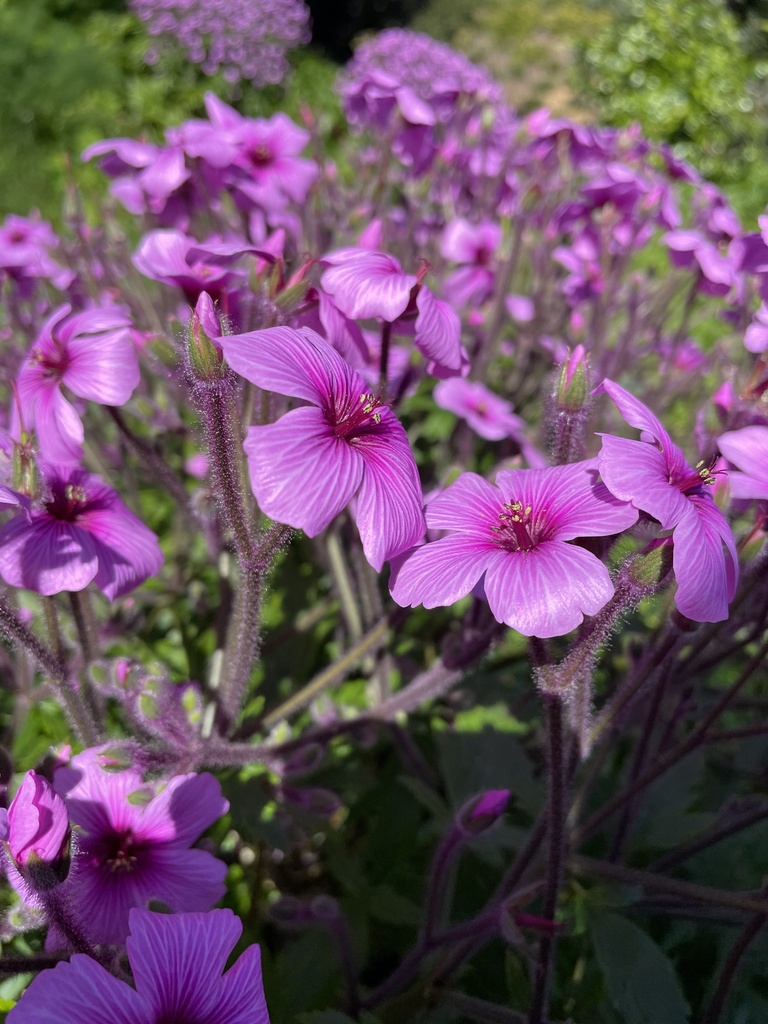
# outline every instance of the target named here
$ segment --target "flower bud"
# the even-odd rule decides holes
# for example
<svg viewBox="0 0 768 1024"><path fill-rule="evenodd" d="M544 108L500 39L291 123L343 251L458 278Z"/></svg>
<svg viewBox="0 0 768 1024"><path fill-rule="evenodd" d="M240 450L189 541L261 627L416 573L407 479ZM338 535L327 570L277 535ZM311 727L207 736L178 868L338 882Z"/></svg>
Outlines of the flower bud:
<svg viewBox="0 0 768 1024"><path fill-rule="evenodd" d="M632 601L635 602L658 591L670 575L673 568L673 546L670 537L652 541L643 551L627 561L620 571L617 578L617 586L626 588Z"/></svg>
<svg viewBox="0 0 768 1024"><path fill-rule="evenodd" d="M188 344L187 351L189 368L195 377L204 381L215 381L223 377L226 372L223 363L223 352L215 340L223 334L212 299L206 292L202 292L199 297L188 327Z"/></svg>
<svg viewBox="0 0 768 1024"><path fill-rule="evenodd" d="M497 822L505 812L511 795L510 790L505 789L487 791L471 799L459 811L457 817L457 823L461 832L467 835L475 835L485 831Z"/></svg>
<svg viewBox="0 0 768 1024"><path fill-rule="evenodd" d="M52 888L65 879L69 870L69 854L70 830L66 806L49 782L34 771L28 771L7 812L7 848L19 872L35 889L44 890Z"/></svg>
<svg viewBox="0 0 768 1024"><path fill-rule="evenodd" d="M572 413L580 411L585 405L589 391L589 369L585 352L583 345L578 345L561 365L559 378L556 391L556 405L559 410Z"/></svg>

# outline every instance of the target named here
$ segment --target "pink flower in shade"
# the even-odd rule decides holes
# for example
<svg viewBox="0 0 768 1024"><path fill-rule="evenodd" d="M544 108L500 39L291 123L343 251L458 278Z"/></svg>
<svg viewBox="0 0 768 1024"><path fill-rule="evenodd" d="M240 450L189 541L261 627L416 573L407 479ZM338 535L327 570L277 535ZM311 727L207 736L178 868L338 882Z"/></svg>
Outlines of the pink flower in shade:
<svg viewBox="0 0 768 1024"><path fill-rule="evenodd" d="M0 809L0 831L6 831L5 839L14 862L21 869L30 868L33 872L37 866L54 866L63 860L69 838L69 822L66 808L61 798L46 779L33 771L28 771L25 776L7 811Z"/></svg>
<svg viewBox="0 0 768 1024"><path fill-rule="evenodd" d="M402 561L393 575L392 596L399 605L432 607L449 605L468 595L482 578L491 611L497 619L527 636L550 637L568 633L582 622L584 615L595 615L615 593L607 568L596 556L571 542L577 538L614 535L633 525L638 515L629 503L617 500L598 479L595 459L580 463L544 469L512 470L497 473L495 486L474 473L465 473L426 506L427 528L448 531L445 537L416 549Z"/></svg>
<svg viewBox="0 0 768 1024"><path fill-rule="evenodd" d="M276 328L219 338L226 360L234 370L261 388L310 403L289 412L272 425L250 428L245 443L253 491L263 512L276 521L304 530L311 537L321 532L356 495L355 515L367 560L379 571L385 561L420 541L425 532L421 488L415 463L404 429L390 409L376 397L360 374L349 366L329 343L309 329Z"/></svg>
<svg viewBox="0 0 768 1024"><path fill-rule="evenodd" d="M56 770L53 787L64 800L77 837L70 873L62 887L62 896L81 912L89 936L94 943L122 943L128 933L130 908L145 907L152 900L162 901L175 912L208 910L225 892L226 865L207 851L191 847L198 837L229 809L217 780L209 773L175 776L164 786L147 786L138 772L131 768L117 772L98 748L90 748L72 758L69 766ZM55 947L58 936L49 937L48 946Z"/></svg>
<svg viewBox="0 0 768 1024"><path fill-rule="evenodd" d="M502 231L499 225L488 221L475 225L464 219L455 219L448 224L441 240L440 251L444 258L462 266L448 276L445 282L445 290L457 306L485 302L494 292L495 274L492 264L502 239Z"/></svg>
<svg viewBox="0 0 768 1024"><path fill-rule="evenodd" d="M525 430L525 423L512 412L511 404L492 392L480 382L465 380L458 377L438 382L432 394L437 405L464 419L479 436L491 440L499 440L509 437L520 438Z"/></svg>
<svg viewBox="0 0 768 1024"><path fill-rule="evenodd" d="M10 585L29 589L45 595L83 590L92 580L111 601L128 592L159 571L164 560L155 535L125 506L117 493L99 478L79 469L42 467L46 494L38 504L31 504L23 494L18 496L21 513L0 527L0 576Z"/></svg>
<svg viewBox="0 0 768 1024"><path fill-rule="evenodd" d="M260 950L257 945L248 946L229 970L223 971L242 933L242 924L230 909L216 909L206 913L160 914L136 908L130 912L127 952L135 987L112 975L93 958L77 953L69 960L39 974L8 1017L9 1024L123 1024L180 1024L193 1021L197 1024L270 1024L261 976Z"/></svg>
<svg viewBox="0 0 768 1024"><path fill-rule="evenodd" d="M347 248L326 255L320 262L327 268L321 278L322 287L332 297L337 308L351 320L377 318L392 324L395 333L413 334L415 345L430 362L430 372L441 377L463 374L468 367L468 359L460 339L461 328L459 317L449 304L436 298L421 282L427 270L422 270L418 276L405 273L396 259L388 254L360 248Z"/></svg>
<svg viewBox="0 0 768 1024"><path fill-rule="evenodd" d="M694 469L688 463L682 451L671 440L666 430L652 412L622 387L607 379L594 392L608 394L628 424L645 433L646 439L638 441L603 434L598 462L602 479L613 494L656 519L664 530L673 530L673 567L678 587L675 600L680 613L695 621L708 622L722 621L728 617L728 605L734 594L738 577L738 558L732 532L725 518L715 504L709 486L715 481L710 470L701 464Z"/></svg>
<svg viewBox="0 0 768 1024"><path fill-rule="evenodd" d="M720 450L727 460L742 472L730 472L728 477L732 497L742 499L768 499L768 426L754 425L720 435L718 442Z"/></svg>
<svg viewBox="0 0 768 1024"><path fill-rule="evenodd" d="M45 324L37 340L27 356L17 378L18 404L24 419L21 424L18 407L13 410L12 435L19 440L22 427L36 432L41 454L46 462L71 465L81 460L84 435L83 426L79 416L62 392L62 384L79 397L104 405L121 406L128 400L140 379L139 365L131 337L130 322L124 311L117 307L92 308L72 315L68 304L58 308Z"/></svg>

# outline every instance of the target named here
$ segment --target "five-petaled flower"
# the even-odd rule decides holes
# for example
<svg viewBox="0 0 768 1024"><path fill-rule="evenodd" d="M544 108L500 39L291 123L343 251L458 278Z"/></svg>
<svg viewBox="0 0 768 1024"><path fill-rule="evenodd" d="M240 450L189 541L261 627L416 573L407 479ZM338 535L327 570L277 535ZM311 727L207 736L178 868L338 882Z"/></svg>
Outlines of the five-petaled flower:
<svg viewBox="0 0 768 1024"><path fill-rule="evenodd" d="M69 876L62 886L62 894L80 914L86 913L87 934L96 943L122 943L128 931L130 908L146 906L151 899L163 902L175 912L208 910L225 892L226 865L206 850L190 848L202 833L227 811L229 804L222 796L219 782L209 773L174 776L163 788L145 785L140 773L131 768L115 772L98 749L91 748L73 757L71 763L54 774L54 787L64 800L72 823L77 827L76 845ZM48 945L55 948L62 939L49 933Z"/></svg>
<svg viewBox="0 0 768 1024"><path fill-rule="evenodd" d="M159 571L164 560L156 536L125 506L117 493L99 478L80 469L41 466L45 492L40 502L31 503L26 496L3 488L8 495L17 497L19 514L0 527L0 576L10 585L29 589L48 596L66 591L80 591L93 581L111 601L123 595Z"/></svg>
<svg viewBox="0 0 768 1024"><path fill-rule="evenodd" d="M693 469L654 414L622 387L607 379L595 391L608 394L628 424L648 435L648 439L639 441L602 434L602 451L598 458L601 476L612 493L657 520L663 529L673 531L673 568L678 587L675 599L679 612L694 621L707 622L722 621L728 617L728 605L734 594L738 577L738 557L731 528L715 503L709 487L715 479L703 462Z"/></svg>
<svg viewBox="0 0 768 1024"><path fill-rule="evenodd" d="M94 308L70 315L70 306L64 305L56 310L44 325L19 374L17 384L19 409L14 409L13 436L20 438L20 428L35 429L42 457L48 462L62 464L77 464L82 457L84 430L79 416L61 392L62 383L77 396L104 405L119 406L127 402L140 379L139 365L130 334L130 322L123 310L113 306Z"/></svg>
<svg viewBox="0 0 768 1024"><path fill-rule="evenodd" d="M242 925L231 910L219 909L204 913L168 915L136 909L130 913L130 933L126 945L135 987L114 976L92 958L80 953L37 976L17 1006L8 1015L9 1024L96 1024L165 1024L194 1021L198 1024L270 1024L261 977L260 949L251 944L227 972L225 965L242 932Z"/></svg>
<svg viewBox="0 0 768 1024"><path fill-rule="evenodd" d="M311 536L319 534L356 495L355 516L367 560L379 571L384 562L421 541L425 530L420 479L404 428L388 407L381 402L358 372L351 368L330 344L310 329L275 328L217 339L231 368L261 388L308 402L304 407L293 409L273 424L249 428L245 444L253 492L263 512L275 521L299 528Z"/></svg>
<svg viewBox="0 0 768 1024"><path fill-rule="evenodd" d="M529 636L550 637L568 633L582 622L584 615L595 615L615 593L607 568L594 554L570 542L577 538L614 535L632 526L638 515L629 503L617 500L598 479L595 459L576 464L543 469L500 471L495 486L474 473L465 473L426 506L427 527L448 532L446 536L411 552L393 574L392 597L403 606L422 604L428 608L451 604L470 593L482 578L490 608L496 619Z"/></svg>

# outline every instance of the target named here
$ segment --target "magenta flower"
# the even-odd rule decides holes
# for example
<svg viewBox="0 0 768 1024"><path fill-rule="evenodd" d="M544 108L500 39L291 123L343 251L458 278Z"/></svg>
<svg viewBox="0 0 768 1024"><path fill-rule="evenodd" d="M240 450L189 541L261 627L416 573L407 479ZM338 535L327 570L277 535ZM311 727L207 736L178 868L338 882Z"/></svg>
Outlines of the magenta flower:
<svg viewBox="0 0 768 1024"><path fill-rule="evenodd" d="M628 503L617 500L597 478L595 459L580 463L544 469L512 470L497 473L495 486L474 473L465 473L426 506L427 528L448 531L446 536L413 551L397 569L391 593L398 605L432 607L449 605L468 595L482 578L493 616L527 636L550 637L566 634L581 623L584 615L595 615L615 592L607 569L595 555L570 542L580 537L611 536L633 525L638 514Z"/></svg>
<svg viewBox="0 0 768 1024"><path fill-rule="evenodd" d="M204 97L209 122L187 122L183 143L189 156L202 159L212 167L222 170L224 182L247 200L269 211L282 210L290 199L298 204L304 201L311 186L318 176L319 170L315 162L298 156L309 142L309 134L283 113L278 113L267 119L247 119L210 92Z"/></svg>
<svg viewBox="0 0 768 1024"><path fill-rule="evenodd" d="M134 265L144 276L181 289L189 305L194 305L203 291L208 292L214 301L227 298L227 289L243 282L244 274L230 269L225 265L226 261L213 257L208 259L201 253L199 243L178 230L168 229L148 232L143 238L133 258ZM236 252L248 247L243 243L238 251L232 247ZM227 250L231 247L215 246Z"/></svg>
<svg viewBox="0 0 768 1024"><path fill-rule="evenodd" d="M720 451L727 459L742 472L730 472L728 477L732 497L743 499L768 499L768 426L755 425L721 435L718 440Z"/></svg>
<svg viewBox="0 0 768 1024"><path fill-rule="evenodd" d="M70 765L55 772L54 787L64 799L72 823L78 827L77 844L69 876L62 887L62 893L84 916L83 923L93 943L122 943L128 931L130 908L146 906L150 900L163 901L175 912L207 910L223 896L226 865L207 851L190 848L203 832L228 810L228 802L222 797L219 782L209 773L175 776L162 788L146 786L140 774L132 769L116 771L104 767L98 749L89 749L72 758ZM58 935L48 940L49 946L56 946Z"/></svg>
<svg viewBox="0 0 768 1024"><path fill-rule="evenodd" d="M498 224L486 221L475 225L460 217L451 221L446 227L441 240L440 250L443 257L462 266L450 274L445 282L445 292L450 295L454 304L458 306L482 303L492 296L495 284L494 258L502 239L502 229Z"/></svg>
<svg viewBox="0 0 768 1024"><path fill-rule="evenodd" d="M480 382L465 380L457 377L438 382L432 394L437 405L464 419L479 436L491 440L499 440L509 437L521 439L525 429L525 423L512 412L511 404L492 392Z"/></svg>
<svg viewBox="0 0 768 1024"><path fill-rule="evenodd" d="M245 443L253 491L263 512L276 521L304 530L310 537L319 534L356 495L356 519L367 560L379 571L385 561L420 541L425 531L419 476L404 429L390 409L373 394L364 379L348 365L330 344L310 329L274 328L219 339L227 362L244 377L263 389L306 401L309 405L290 411L274 424L250 428Z"/></svg>
<svg viewBox="0 0 768 1024"><path fill-rule="evenodd" d="M198 1024L269 1024L261 974L259 946L251 944L225 974L225 965L242 933L242 925L231 910L219 909L207 913L159 914L137 909L130 913L130 933L126 945L135 987L115 977L97 962L84 954L76 954L69 960L39 974L8 1018L9 1024L101 1024L165 1024L194 1021Z"/></svg>
<svg viewBox="0 0 768 1024"><path fill-rule="evenodd" d="M79 397L104 405L121 406L128 400L140 379L139 365L130 334L130 322L123 310L113 306L93 308L72 315L69 304L58 308L47 321L19 372L17 387L24 429L36 431L42 455L46 462L62 464L78 463L81 459L84 433L80 418L61 391L62 384ZM15 409L13 432L16 438L20 437L19 411Z"/></svg>
<svg viewBox="0 0 768 1024"><path fill-rule="evenodd" d="M322 287L333 299L338 309L351 320L377 318L394 325L394 333L412 333L415 345L431 363L430 371L439 376L449 376L463 373L469 363L460 339L460 320L450 304L435 298L422 282L425 270L417 276L405 273L396 259L390 255L360 248L346 248L326 255L320 262L327 267L321 279Z"/></svg>
<svg viewBox="0 0 768 1024"><path fill-rule="evenodd" d="M50 255L50 250L58 246L58 240L49 223L38 216L26 218L10 214L0 226L0 271L5 271L9 276L18 281L28 278L48 278L58 288L63 290L69 286L75 277L74 273L56 263Z"/></svg>
<svg viewBox="0 0 768 1024"><path fill-rule="evenodd" d="M58 866L64 859L69 839L69 822L65 804L47 780L33 771L28 770L7 811L0 811L0 816L4 817L7 831L6 839L9 851L17 868L34 870L39 866Z"/></svg>
<svg viewBox="0 0 768 1024"><path fill-rule="evenodd" d="M644 432L652 439L637 441L603 434L601 451L598 460L601 476L612 493L658 520L663 530L673 530L673 567L678 586L675 602L682 614L695 621L714 622L726 619L738 578L738 558L731 529L715 503L708 486L715 478L701 462L695 469L688 464L682 451L671 440L664 427L651 411L622 387L606 379L595 391L607 393L629 425Z"/></svg>
<svg viewBox="0 0 768 1024"><path fill-rule="evenodd" d="M29 589L45 595L83 590L92 580L111 601L126 593L160 570L163 558L155 535L125 506L117 493L95 476L78 469L42 467L46 493L39 503L31 504L25 496L19 495L19 514L0 527L0 576L10 585Z"/></svg>

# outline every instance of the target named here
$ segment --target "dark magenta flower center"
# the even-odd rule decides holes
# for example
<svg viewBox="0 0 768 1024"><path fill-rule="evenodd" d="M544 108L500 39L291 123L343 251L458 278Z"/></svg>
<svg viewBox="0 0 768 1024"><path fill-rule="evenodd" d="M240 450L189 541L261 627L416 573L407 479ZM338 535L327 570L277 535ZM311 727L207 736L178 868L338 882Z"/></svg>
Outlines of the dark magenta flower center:
<svg viewBox="0 0 768 1024"><path fill-rule="evenodd" d="M714 460L707 466L702 460L697 463L695 470L688 473L677 479L669 476L669 483L679 488L682 493L687 496L704 493L703 490L704 486L714 486L716 482L715 475L712 471Z"/></svg>
<svg viewBox="0 0 768 1024"><path fill-rule="evenodd" d="M45 377L61 379L69 366L70 360L69 355L65 347L54 340L56 347L55 353L50 353L45 356L39 348L35 348L32 353L32 359L36 364L42 368Z"/></svg>
<svg viewBox="0 0 768 1024"><path fill-rule="evenodd" d="M535 548L538 544L547 539L546 509L534 514L531 505L524 506L522 502L517 500L510 500L504 504L498 515L499 525L491 528L494 533L494 540L498 547L511 552L527 552Z"/></svg>
<svg viewBox="0 0 768 1024"><path fill-rule="evenodd" d="M85 508L88 500L87 491L80 485L58 481L53 485L51 498L43 504L49 515L56 519L74 523Z"/></svg>
<svg viewBox="0 0 768 1024"><path fill-rule="evenodd" d="M91 847L90 852L92 860L98 867L105 868L112 874L122 874L131 872L135 869L143 844L136 840L131 829L111 833L102 837Z"/></svg>
<svg viewBox="0 0 768 1024"><path fill-rule="evenodd" d="M327 411L329 421L337 437L345 441L349 441L377 427L381 421L381 413L377 410L383 406L381 398L370 392L360 394L357 404L350 400L339 406L335 405Z"/></svg>
<svg viewBox="0 0 768 1024"><path fill-rule="evenodd" d="M273 155L269 148L264 142L253 147L248 153L248 157L253 167L258 168L266 167L273 162Z"/></svg>

